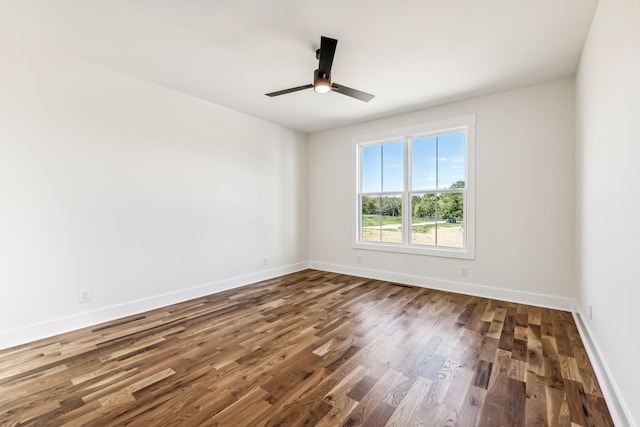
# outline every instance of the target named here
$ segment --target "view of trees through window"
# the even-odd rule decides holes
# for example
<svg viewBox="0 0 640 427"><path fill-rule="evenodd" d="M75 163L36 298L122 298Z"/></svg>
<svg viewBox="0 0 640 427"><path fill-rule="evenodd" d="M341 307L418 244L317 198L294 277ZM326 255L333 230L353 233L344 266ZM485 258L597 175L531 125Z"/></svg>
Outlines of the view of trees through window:
<svg viewBox="0 0 640 427"><path fill-rule="evenodd" d="M398 243L402 243L402 197L394 196L362 196L362 240L369 241L376 241Z"/></svg>
<svg viewBox="0 0 640 427"><path fill-rule="evenodd" d="M360 218L360 241L464 248L465 160L466 131L458 131L386 143L362 146L360 154L361 165ZM411 171L409 176L404 176L407 169ZM405 162L410 162L410 168L405 166ZM410 232L406 233L405 227L410 227ZM406 149L410 153L405 160ZM410 188L405 188L405 181Z"/></svg>

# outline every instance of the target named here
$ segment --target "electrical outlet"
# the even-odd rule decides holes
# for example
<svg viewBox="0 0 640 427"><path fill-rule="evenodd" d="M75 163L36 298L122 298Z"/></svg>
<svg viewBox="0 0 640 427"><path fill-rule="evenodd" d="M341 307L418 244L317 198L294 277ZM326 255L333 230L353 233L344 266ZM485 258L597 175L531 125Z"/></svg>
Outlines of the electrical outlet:
<svg viewBox="0 0 640 427"><path fill-rule="evenodd" d="M467 266L464 266L460 267L460 276L465 277L469 276L468 275L468 268Z"/></svg>
<svg viewBox="0 0 640 427"><path fill-rule="evenodd" d="M264 258L263 256L263 265L268 265L269 263L269 258L265 256Z"/></svg>
<svg viewBox="0 0 640 427"><path fill-rule="evenodd" d="M357 255L357 263L361 263L363 262L363 258L362 255Z"/></svg>
<svg viewBox="0 0 640 427"><path fill-rule="evenodd" d="M593 316L593 306L591 305L589 305L589 311L588 315L590 320L592 320Z"/></svg>
<svg viewBox="0 0 640 427"><path fill-rule="evenodd" d="M79 303L86 303L91 301L91 290L87 288L83 289L81 289L78 293L78 297Z"/></svg>

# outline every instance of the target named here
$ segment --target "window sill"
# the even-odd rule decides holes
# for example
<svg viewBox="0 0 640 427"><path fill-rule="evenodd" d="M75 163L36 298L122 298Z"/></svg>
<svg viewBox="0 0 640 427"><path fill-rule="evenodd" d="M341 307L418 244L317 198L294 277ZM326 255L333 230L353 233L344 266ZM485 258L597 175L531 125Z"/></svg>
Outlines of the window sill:
<svg viewBox="0 0 640 427"><path fill-rule="evenodd" d="M401 253L417 255L473 260L475 257L473 253L467 249L449 248L422 247L391 243L379 243L357 242L352 245L353 249L380 251L385 252Z"/></svg>

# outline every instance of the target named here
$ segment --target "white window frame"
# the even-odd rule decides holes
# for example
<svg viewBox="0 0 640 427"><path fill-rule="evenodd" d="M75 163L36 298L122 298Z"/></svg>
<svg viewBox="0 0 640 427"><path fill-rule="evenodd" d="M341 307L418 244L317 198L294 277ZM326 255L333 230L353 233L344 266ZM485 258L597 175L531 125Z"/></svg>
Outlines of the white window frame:
<svg viewBox="0 0 640 427"><path fill-rule="evenodd" d="M354 171L353 218L352 247L356 249L381 251L463 259L475 259L475 115L466 116L384 131L366 135L361 135L353 138ZM429 193L433 191L414 191L410 188L411 166L411 147L410 140L417 137L442 134L453 132L466 129L466 168L464 198L464 235L465 248L458 248L417 245L409 243L411 216L411 193ZM402 209L403 243L376 242L360 240L361 236L361 158L361 147L395 141L404 141L405 145L404 154L404 183ZM448 191L444 189L436 193L445 193Z"/></svg>

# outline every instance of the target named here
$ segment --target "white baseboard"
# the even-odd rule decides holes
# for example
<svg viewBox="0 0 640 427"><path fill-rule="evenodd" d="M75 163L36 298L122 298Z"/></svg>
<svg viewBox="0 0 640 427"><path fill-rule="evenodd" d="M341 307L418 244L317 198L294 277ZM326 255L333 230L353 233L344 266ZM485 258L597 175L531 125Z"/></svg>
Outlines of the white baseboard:
<svg viewBox="0 0 640 427"><path fill-rule="evenodd" d="M42 322L0 332L0 350L86 327L155 309L181 302L281 276L308 268L308 262L302 262L269 270L231 278L197 286L174 292L154 296L108 307Z"/></svg>
<svg viewBox="0 0 640 427"><path fill-rule="evenodd" d="M585 317L584 312L579 304L576 301L573 310L573 314L577 327L603 393L606 402L614 422L615 426L621 426L638 427L632 418L628 406L623 398L607 364L602 352L592 332L588 323L584 321Z"/></svg>
<svg viewBox="0 0 640 427"><path fill-rule="evenodd" d="M446 280L391 272L318 262L309 260L309 268L387 281L464 294L524 304L570 311L574 309L574 300L569 298L512 290L471 283Z"/></svg>

